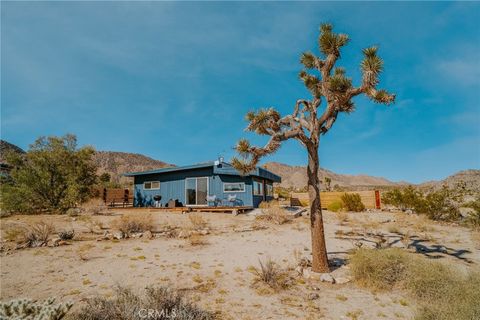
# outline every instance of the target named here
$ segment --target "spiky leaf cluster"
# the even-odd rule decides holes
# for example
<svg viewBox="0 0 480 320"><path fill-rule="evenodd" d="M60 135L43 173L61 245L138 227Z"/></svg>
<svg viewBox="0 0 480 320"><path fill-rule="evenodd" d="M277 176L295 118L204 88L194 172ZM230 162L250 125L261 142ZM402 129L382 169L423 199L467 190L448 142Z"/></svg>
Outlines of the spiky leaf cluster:
<svg viewBox="0 0 480 320"><path fill-rule="evenodd" d="M319 98L321 95L320 80L315 76L308 73L305 70L301 70L299 74L299 78L303 81L305 86L311 93L314 97Z"/></svg>
<svg viewBox="0 0 480 320"><path fill-rule="evenodd" d="M268 109L261 109L257 112L249 112L246 117L249 124L246 129L248 131L254 132L261 135L269 135L272 131L274 132L278 131L281 127L277 124L281 117L279 113L273 107Z"/></svg>
<svg viewBox="0 0 480 320"><path fill-rule="evenodd" d="M349 40L348 35L344 34L337 34L333 32L332 24L322 24L320 28L319 47L320 51L325 55L332 54L336 56L340 56L340 48L347 44Z"/></svg>

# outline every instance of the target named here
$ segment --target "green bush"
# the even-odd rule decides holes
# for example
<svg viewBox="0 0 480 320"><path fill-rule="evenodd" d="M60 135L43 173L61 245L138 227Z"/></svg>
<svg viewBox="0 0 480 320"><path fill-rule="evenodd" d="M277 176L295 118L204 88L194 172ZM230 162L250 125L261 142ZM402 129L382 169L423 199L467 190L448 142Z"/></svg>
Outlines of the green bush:
<svg viewBox="0 0 480 320"><path fill-rule="evenodd" d="M411 253L398 248L378 249L358 249L352 255L350 261L350 269L357 283L375 290L391 290L395 288L401 289L419 304L414 319L423 320L468 320L480 318L480 289L480 272L477 268L469 271L465 274L442 262L428 259L422 256Z"/></svg>
<svg viewBox="0 0 480 320"><path fill-rule="evenodd" d="M31 300L25 299L14 300L0 303L0 319L21 319L44 320L59 320L65 317L65 316L73 304L69 302L55 305L55 298L51 298L43 302L39 302Z"/></svg>
<svg viewBox="0 0 480 320"><path fill-rule="evenodd" d="M382 196L382 200L384 204L392 205L402 210L406 210L409 209L417 213L427 215L430 219L448 221L456 220L460 218L460 212L458 208L459 197L458 192L445 186L438 190L431 191L425 194L418 190L412 186L401 189L397 188L384 193Z"/></svg>
<svg viewBox="0 0 480 320"><path fill-rule="evenodd" d="M37 139L26 154L17 154L11 153L6 155L8 163L13 167L6 182L1 184L1 198L2 212L13 213L36 213L40 212L65 213L68 209L86 201L91 196L92 188L96 182L96 168L92 160L94 150L89 147L77 148L77 141L75 136L67 135L63 137L42 137Z"/></svg>
<svg viewBox="0 0 480 320"><path fill-rule="evenodd" d="M360 194L356 193L344 193L346 194L342 195L341 199L347 211L358 212L364 211L365 207L361 200Z"/></svg>
<svg viewBox="0 0 480 320"><path fill-rule="evenodd" d="M480 196L478 196L475 200L468 203L464 206L474 209L473 210L466 219L466 223L471 226L475 228L480 228Z"/></svg>
<svg viewBox="0 0 480 320"><path fill-rule="evenodd" d="M334 212L338 212L342 210L344 206L343 202L341 201L335 201L331 203L327 206L327 208L328 210Z"/></svg>

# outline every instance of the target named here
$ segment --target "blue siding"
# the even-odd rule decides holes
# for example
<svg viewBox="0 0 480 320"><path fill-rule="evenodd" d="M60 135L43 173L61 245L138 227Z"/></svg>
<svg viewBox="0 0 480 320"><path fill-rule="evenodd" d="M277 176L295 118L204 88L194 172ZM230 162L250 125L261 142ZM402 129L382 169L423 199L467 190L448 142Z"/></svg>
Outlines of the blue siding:
<svg viewBox="0 0 480 320"><path fill-rule="evenodd" d="M159 194L162 198L160 202L163 207L167 204L170 199L176 199L186 206L185 195L185 179L192 177L208 177L209 195L216 195L218 199L227 200L228 195L237 195L236 206L249 206L258 207L259 203L263 201L263 196L253 196L252 181L252 176L231 175L229 171L231 168L224 167L223 170L219 170L213 166L190 168L183 170L174 170L170 169L160 172L150 172L138 175L134 175L134 205L138 207L154 205L153 197ZM233 192L223 193L223 183L229 183L231 182L241 182L245 183L245 192ZM160 189L156 190L143 190L143 184L148 181L160 181ZM229 205L228 201L223 201L224 205ZM266 176L269 172L262 172ZM271 197L266 197L267 200L271 200Z"/></svg>
<svg viewBox="0 0 480 320"><path fill-rule="evenodd" d="M209 177L209 188L211 191L212 177L212 167L206 168L174 172L169 172L161 174L151 174L135 176L134 187L134 206L153 206L154 202L153 197L156 195L162 195L161 203L163 207L171 199L178 199L185 206L185 179L189 177ZM147 181L160 181L160 190L143 190L143 183Z"/></svg>

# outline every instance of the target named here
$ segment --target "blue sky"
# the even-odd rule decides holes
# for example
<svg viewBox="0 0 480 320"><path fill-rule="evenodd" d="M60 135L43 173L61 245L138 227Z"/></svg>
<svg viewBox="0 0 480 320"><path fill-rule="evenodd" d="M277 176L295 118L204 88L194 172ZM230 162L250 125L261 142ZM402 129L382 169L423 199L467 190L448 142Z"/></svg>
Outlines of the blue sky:
<svg viewBox="0 0 480 320"><path fill-rule="evenodd" d="M380 54L386 61L380 85L398 94L396 104L389 107L376 105L364 98L356 99L357 112L340 117L331 131L322 138L320 156L321 166L339 173L366 174L413 182L442 178L459 170L480 167L480 3L453 3L406 2L400 3L312 2L250 3L92 2L1 2L1 137L26 149L38 136L75 133L81 145L90 144L98 149L141 153L163 161L180 165L212 160L222 153L228 160L234 153L232 147L239 138L247 136L259 144L265 140L245 133L244 113L255 108L274 106L284 114L290 112L297 98L310 97L298 79L300 52L316 49L318 27L321 22L332 22L337 31L350 34L351 42L343 52L339 65L346 67L348 75L358 82L361 49L374 44L380 46ZM292 140L266 160L298 165L306 164L306 152Z"/></svg>

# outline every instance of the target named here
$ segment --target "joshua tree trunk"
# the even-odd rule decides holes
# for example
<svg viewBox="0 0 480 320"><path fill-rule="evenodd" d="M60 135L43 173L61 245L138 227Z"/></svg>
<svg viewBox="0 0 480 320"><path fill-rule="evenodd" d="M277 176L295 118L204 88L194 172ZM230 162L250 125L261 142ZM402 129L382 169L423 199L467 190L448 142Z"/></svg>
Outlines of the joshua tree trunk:
<svg viewBox="0 0 480 320"><path fill-rule="evenodd" d="M317 145L312 145L308 147L308 187L310 207L311 232L312 248L312 271L319 272L330 272L329 268L327 254L324 230L323 218L322 214L320 194L320 180L318 176L319 168L318 143Z"/></svg>

